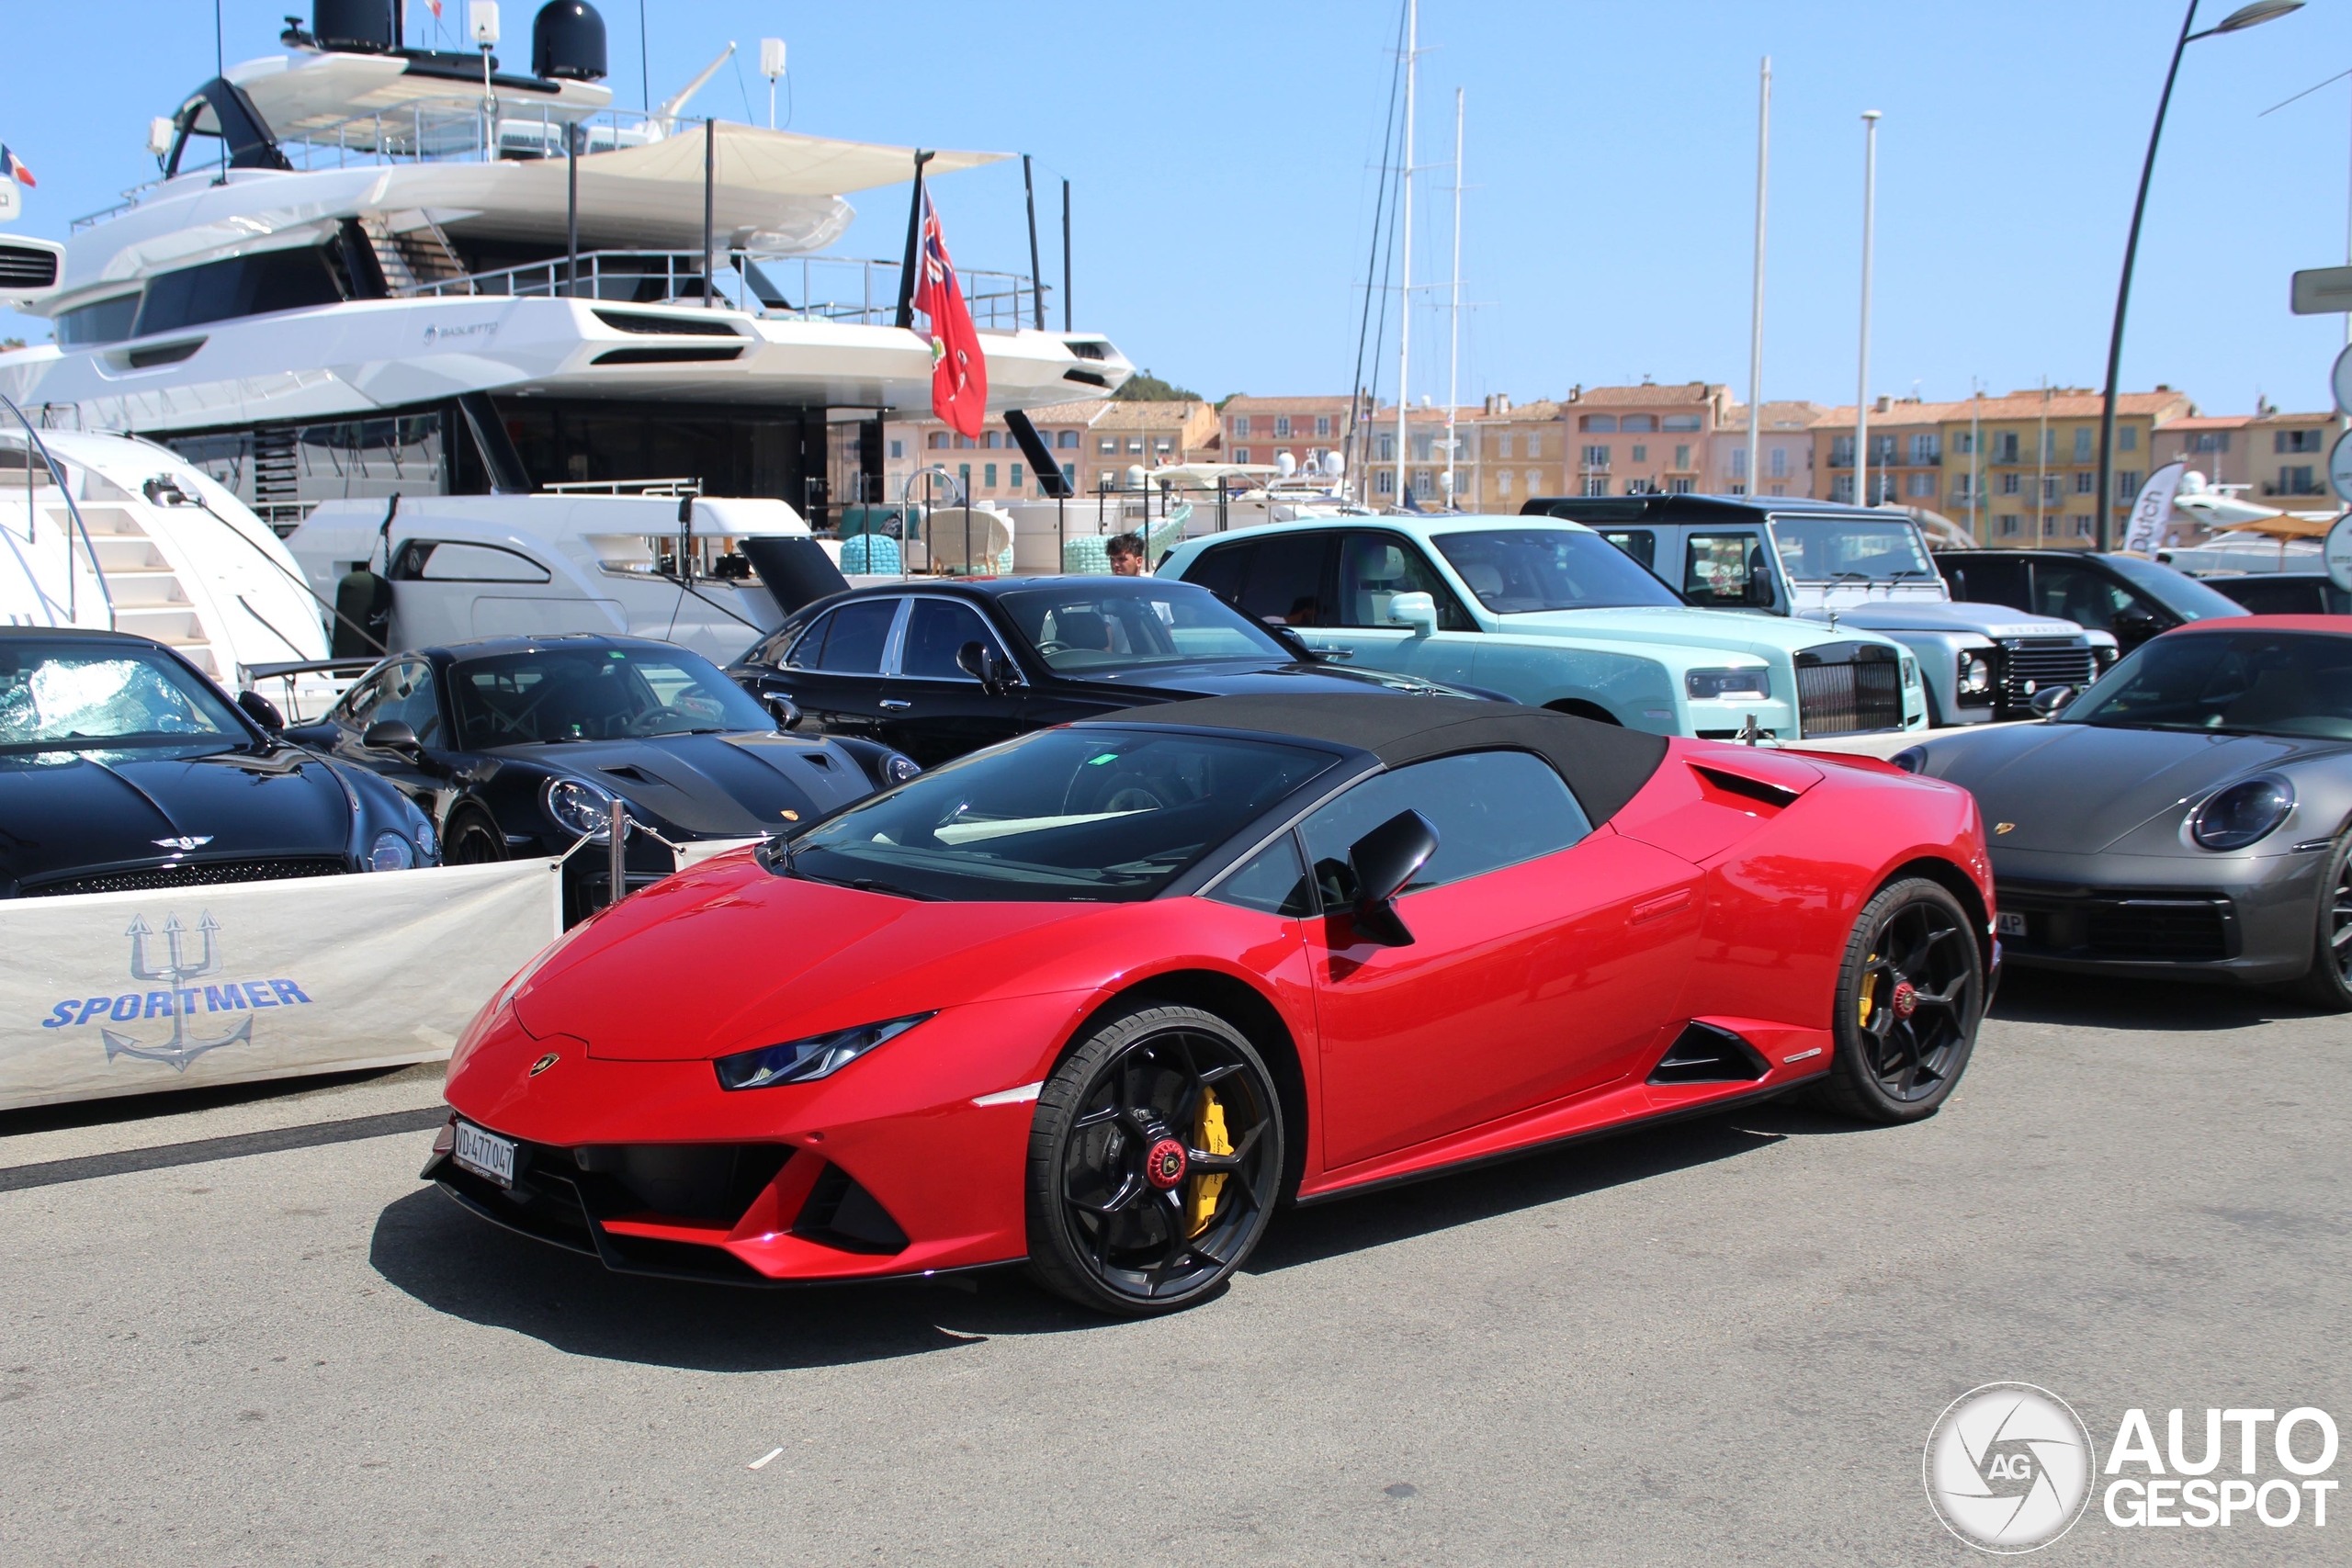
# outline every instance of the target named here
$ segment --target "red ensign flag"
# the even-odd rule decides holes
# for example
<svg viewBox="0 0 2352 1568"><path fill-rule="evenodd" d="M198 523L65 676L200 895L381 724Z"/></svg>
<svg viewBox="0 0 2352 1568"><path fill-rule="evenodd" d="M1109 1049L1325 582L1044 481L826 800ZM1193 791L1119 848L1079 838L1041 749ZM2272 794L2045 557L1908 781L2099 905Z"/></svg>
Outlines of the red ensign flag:
<svg viewBox="0 0 2352 1568"><path fill-rule="evenodd" d="M919 276L912 304L929 319L933 365L933 412L954 429L969 437L978 437L983 428L988 389L985 356L944 243L938 216L926 188L923 197Z"/></svg>

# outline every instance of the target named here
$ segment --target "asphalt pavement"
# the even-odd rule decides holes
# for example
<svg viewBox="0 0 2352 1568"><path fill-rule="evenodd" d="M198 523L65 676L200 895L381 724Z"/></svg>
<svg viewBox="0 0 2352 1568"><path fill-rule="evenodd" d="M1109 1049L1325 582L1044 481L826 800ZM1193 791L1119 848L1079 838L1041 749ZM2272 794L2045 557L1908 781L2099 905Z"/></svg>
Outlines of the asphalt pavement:
<svg viewBox="0 0 2352 1568"><path fill-rule="evenodd" d="M1087 1317L1008 1273L945 1284L762 1292L629 1279L487 1226L417 1179L436 1084L431 1071L0 1119L0 1562L14 1563L1955 1563L1984 1560L1938 1523L1921 1487L1922 1443L1950 1401L1988 1381L2038 1383L2079 1411L2104 1461L2126 1409L2186 1407L2197 1447L2205 1407L2325 1408L2350 1427L2352 1022L2243 994L2012 976L1966 1080L1942 1114L1915 1128L1865 1129L1786 1103L1623 1137L1285 1216L1225 1297L1170 1319L1128 1324ZM2098 1503L2036 1562L2346 1562L2352 1500L2324 1526L2116 1529Z"/></svg>

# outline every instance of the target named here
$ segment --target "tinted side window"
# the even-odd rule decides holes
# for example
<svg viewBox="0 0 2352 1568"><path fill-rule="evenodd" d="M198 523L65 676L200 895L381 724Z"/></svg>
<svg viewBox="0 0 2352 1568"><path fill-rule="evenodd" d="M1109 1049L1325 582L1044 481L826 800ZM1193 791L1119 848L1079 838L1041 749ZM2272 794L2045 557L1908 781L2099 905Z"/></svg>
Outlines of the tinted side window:
<svg viewBox="0 0 2352 1568"><path fill-rule="evenodd" d="M1184 580L1201 586L1229 604L1238 604L1247 581L1250 560L1257 547L1252 542L1214 547L1204 552L1184 573Z"/></svg>
<svg viewBox="0 0 2352 1568"><path fill-rule="evenodd" d="M853 602L826 614L795 647L787 663L790 667L845 673L879 674L882 656L899 601L893 597Z"/></svg>
<svg viewBox="0 0 2352 1568"><path fill-rule="evenodd" d="M1300 857L1295 834L1287 833L1255 855L1216 886L1209 897L1285 918L1302 918L1312 911L1306 872Z"/></svg>
<svg viewBox="0 0 2352 1568"><path fill-rule="evenodd" d="M435 685L429 665L420 661L405 662L389 671L379 688L382 700L375 705L366 723L398 721L407 723L423 745L440 744L441 721Z"/></svg>
<svg viewBox="0 0 2352 1568"><path fill-rule="evenodd" d="M1601 536L1647 569L1655 570L1657 536L1653 531L1645 529L1601 529Z"/></svg>
<svg viewBox="0 0 2352 1568"><path fill-rule="evenodd" d="M394 668L387 668L365 678L347 692L339 703L335 715L342 724L362 730L374 720L378 709L384 701L387 685L395 672Z"/></svg>
<svg viewBox="0 0 2352 1568"><path fill-rule="evenodd" d="M1751 593L1750 582L1765 571L1761 536L1750 532L1690 535L1686 547L1682 591L1690 604L1701 608L1739 606L1763 602L1760 589Z"/></svg>
<svg viewBox="0 0 2352 1568"><path fill-rule="evenodd" d="M1242 612L1254 619L1298 626L1329 625L1324 596L1325 564L1331 537L1328 534L1305 532L1295 535L1272 536L1258 542L1239 603Z"/></svg>
<svg viewBox="0 0 2352 1568"><path fill-rule="evenodd" d="M2036 562L2032 564L2035 592L2030 608L2044 615L2073 621L2091 629L2111 630L2116 613L2133 603L2130 593L2097 573L2073 565Z"/></svg>
<svg viewBox="0 0 2352 1568"><path fill-rule="evenodd" d="M1360 531L1342 536L1338 591L1331 618L1325 624L1361 627L1391 626L1387 604L1396 594L1418 592L1431 594L1437 605L1441 630L1466 630L1474 627L1453 594L1414 545L1394 536Z"/></svg>
<svg viewBox="0 0 2352 1568"><path fill-rule="evenodd" d="M1358 892L1348 862L1349 847L1372 829L1406 809L1419 810L1439 829L1440 846L1411 886L1413 890L1460 880L1568 848L1590 832L1590 822L1555 770L1528 751L1497 750L1437 759L1382 773L1360 784L1308 818L1303 829L1326 908L1351 905Z"/></svg>
<svg viewBox="0 0 2352 1568"><path fill-rule="evenodd" d="M1955 600L2000 604L2018 609L2027 608L2022 562L2000 557L1962 560L1943 569Z"/></svg>
<svg viewBox="0 0 2352 1568"><path fill-rule="evenodd" d="M2329 586L2323 578L2253 577L2215 580L2211 583L2256 615L2333 614L2325 590Z"/></svg>
<svg viewBox="0 0 2352 1568"><path fill-rule="evenodd" d="M460 581L543 583L550 581L550 574L543 565L518 552L499 547L461 542L413 539L405 542L394 558L389 576L393 581Z"/></svg>
<svg viewBox="0 0 2352 1568"><path fill-rule="evenodd" d="M958 664L956 657L965 643L978 641L992 651L1001 652L999 642L976 609L962 602L938 598L916 598L912 603L900 660L900 671L906 676L918 679L973 681Z"/></svg>

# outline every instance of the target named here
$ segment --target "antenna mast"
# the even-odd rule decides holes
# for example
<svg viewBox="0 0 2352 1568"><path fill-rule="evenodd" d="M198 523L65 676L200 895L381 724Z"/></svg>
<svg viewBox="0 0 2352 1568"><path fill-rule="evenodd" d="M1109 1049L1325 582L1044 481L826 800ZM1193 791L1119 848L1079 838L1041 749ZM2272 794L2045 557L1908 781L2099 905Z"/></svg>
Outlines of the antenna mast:
<svg viewBox="0 0 2352 1568"><path fill-rule="evenodd" d="M1409 331L1411 282L1412 186L1418 40L1418 0L1408 0L1404 131L1401 170L1401 257L1399 298L1399 364L1394 481L1397 506L1407 504L1407 424L1409 403Z"/></svg>
<svg viewBox="0 0 2352 1568"><path fill-rule="evenodd" d="M1453 252L1450 315L1449 400L1446 422L1447 458L1445 485L1448 506L1458 511L1456 463L1457 459L1456 418L1459 402L1458 379L1463 173L1464 90L1457 86L1453 171Z"/></svg>

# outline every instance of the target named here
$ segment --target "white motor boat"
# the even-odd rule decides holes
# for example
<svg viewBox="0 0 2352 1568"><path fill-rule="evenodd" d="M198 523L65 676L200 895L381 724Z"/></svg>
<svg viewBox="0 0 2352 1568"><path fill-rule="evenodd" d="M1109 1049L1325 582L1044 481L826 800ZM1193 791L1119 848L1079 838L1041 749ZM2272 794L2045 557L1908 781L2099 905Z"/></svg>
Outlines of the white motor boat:
<svg viewBox="0 0 2352 1568"><path fill-rule="evenodd" d="M57 342L0 354L0 388L44 428L132 431L172 446L274 524L288 527L322 500L528 492L554 485L673 481L706 494L782 499L805 513L881 495L883 416L930 409L933 366L898 260L855 260L828 251L855 216L845 194L910 180L915 151L684 118L687 90L649 116L612 108L601 18L582 0L556 0L537 15L530 74L500 71L495 57L402 48L395 0L317 0L311 29L288 26L284 53L242 62L196 89L150 135L161 176L77 224L63 247L10 241L23 265L0 268L8 299L55 322ZM991 413L1114 391L1132 367L1101 334L1042 330L1046 289L1013 274L958 270L985 349ZM1001 153L929 153L928 178L984 164Z"/></svg>

